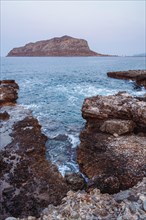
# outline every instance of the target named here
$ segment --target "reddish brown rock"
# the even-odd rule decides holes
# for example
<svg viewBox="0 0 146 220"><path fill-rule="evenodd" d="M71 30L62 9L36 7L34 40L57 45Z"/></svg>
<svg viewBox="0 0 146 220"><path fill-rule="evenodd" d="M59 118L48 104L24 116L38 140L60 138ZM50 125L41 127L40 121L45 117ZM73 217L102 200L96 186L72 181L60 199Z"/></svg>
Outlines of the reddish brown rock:
<svg viewBox="0 0 146 220"><path fill-rule="evenodd" d="M34 43L29 43L22 47L12 49L8 54L7 56L109 56L107 55L100 54L90 50L90 49L86 40L74 38L69 36L64 36L62 37L58 37L48 40L39 41Z"/></svg>
<svg viewBox="0 0 146 220"><path fill-rule="evenodd" d="M39 216L41 210L50 204L54 204L55 205L60 204L62 199L70 188L59 172L55 165L46 160L45 151L45 144L47 137L41 133L41 127L36 119L33 118L30 111L20 106L12 105L16 100L18 87L14 80L1 81L1 85L0 89L2 93L1 101L0 118L1 137L0 138L0 213L0 219L4 219L9 216L20 217L25 217L29 215Z"/></svg>
<svg viewBox="0 0 146 220"><path fill-rule="evenodd" d="M38 121L31 116L29 116L20 121L14 124L13 129L11 134L12 140L7 146L0 151L0 166L2 169L0 170L1 200L1 219L6 216L23 217L30 215L39 216L40 211L44 208L49 204L53 204L56 205L60 203L62 198L65 196L69 188L61 175L58 171L56 167L46 160L45 155L45 143L47 139L41 132L41 127L38 123Z"/></svg>
<svg viewBox="0 0 146 220"><path fill-rule="evenodd" d="M140 85L144 86L146 89L146 70L131 70L127 71L123 71L109 72L107 74L108 76L113 78L120 79L132 80L136 81L137 84Z"/></svg>
<svg viewBox="0 0 146 220"><path fill-rule="evenodd" d="M19 87L17 83L16 84L15 80L4 80L0 81L0 105L2 105L8 103L15 103L18 97L18 91Z"/></svg>
<svg viewBox="0 0 146 220"><path fill-rule="evenodd" d="M146 102L136 99L125 93L120 93L116 95L106 96L98 96L85 99L82 109L82 113L87 122L86 127L81 133L80 136L81 143L77 151L77 159L81 170L90 180L90 185L100 188L102 192L114 193L131 187L143 178L145 172L146 150Z"/></svg>

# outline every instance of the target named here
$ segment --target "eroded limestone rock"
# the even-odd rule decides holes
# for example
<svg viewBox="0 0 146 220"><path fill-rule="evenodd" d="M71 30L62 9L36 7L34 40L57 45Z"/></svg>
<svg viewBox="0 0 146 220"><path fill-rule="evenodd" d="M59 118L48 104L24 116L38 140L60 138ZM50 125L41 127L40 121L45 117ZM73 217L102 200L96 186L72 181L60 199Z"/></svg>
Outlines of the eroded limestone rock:
<svg viewBox="0 0 146 220"><path fill-rule="evenodd" d="M1 104L11 103L15 103L18 97L18 91L19 87L17 83L16 84L15 80L3 80L1 81L0 82L0 104L3 105Z"/></svg>
<svg viewBox="0 0 146 220"><path fill-rule="evenodd" d="M108 76L113 78L120 79L132 80L136 82L137 84L145 87L146 89L146 70L127 70L129 71L124 71L108 72L107 74Z"/></svg>
<svg viewBox="0 0 146 220"><path fill-rule="evenodd" d="M85 99L82 109L82 115L87 121L85 129L81 132L80 137L81 143L77 151L77 159L81 170L90 180L90 186L96 187L100 188L102 192L114 193L131 187L141 180L145 174L146 148L146 102L134 98L126 93L118 93L117 95L105 96L98 96Z"/></svg>

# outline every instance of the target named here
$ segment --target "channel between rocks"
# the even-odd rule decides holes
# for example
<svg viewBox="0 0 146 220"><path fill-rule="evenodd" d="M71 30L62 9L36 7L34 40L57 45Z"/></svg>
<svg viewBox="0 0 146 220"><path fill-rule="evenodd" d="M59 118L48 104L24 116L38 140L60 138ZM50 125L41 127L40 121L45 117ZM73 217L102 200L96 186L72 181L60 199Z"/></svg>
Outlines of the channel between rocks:
<svg viewBox="0 0 146 220"><path fill-rule="evenodd" d="M1 169L0 176L0 181L1 189L0 193L1 201L1 219L11 216L22 218L30 215L39 218L44 209L51 204L55 206L61 204L66 195L70 197L69 191L85 190L90 196L95 189L101 190L96 194L104 193L113 194L118 193L122 190L127 190L142 181L145 175L146 147L146 102L130 95L124 92L120 92L116 95L104 96L97 96L85 99L82 108L82 116L86 121L86 125L80 135L80 143L77 149L77 162L79 166L80 172L76 173L66 174L63 179L56 166L46 159L46 150L45 146L47 138L41 131L41 127L30 111L17 104L18 92L19 87L14 80L4 80L0 82L1 100L0 101L1 109L0 117L1 123L2 135L0 153L0 165Z"/></svg>

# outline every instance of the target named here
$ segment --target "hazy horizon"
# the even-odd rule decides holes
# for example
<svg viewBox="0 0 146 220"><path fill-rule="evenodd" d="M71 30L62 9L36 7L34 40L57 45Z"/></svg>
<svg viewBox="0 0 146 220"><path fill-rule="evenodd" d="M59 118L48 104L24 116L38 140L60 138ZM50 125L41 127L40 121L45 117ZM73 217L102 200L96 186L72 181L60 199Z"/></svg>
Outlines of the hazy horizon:
<svg viewBox="0 0 146 220"><path fill-rule="evenodd" d="M145 34L145 16L146 18L145 8L146 2L142 0L138 1L131 0L127 1L40 1L25 1L1 0L1 56L6 56L9 51L15 47L19 47L31 42L50 39L54 37L60 37L66 35L87 40L89 45L90 49L98 53L106 54L127 56L144 53L146 52Z"/></svg>

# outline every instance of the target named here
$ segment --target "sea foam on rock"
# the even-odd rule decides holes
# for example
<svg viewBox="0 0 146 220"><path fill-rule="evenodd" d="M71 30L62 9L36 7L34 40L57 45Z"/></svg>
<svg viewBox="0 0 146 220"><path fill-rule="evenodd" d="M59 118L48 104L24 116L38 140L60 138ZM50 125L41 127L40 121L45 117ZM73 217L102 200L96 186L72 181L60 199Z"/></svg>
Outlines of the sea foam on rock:
<svg viewBox="0 0 146 220"><path fill-rule="evenodd" d="M30 111L18 105L14 104L17 98L18 86L14 81L7 81L1 81L0 91L2 92L0 115L1 117L0 125L1 129L0 164L0 200L1 204L0 209L0 220L10 216L17 217L25 217L29 215L34 216L39 216L41 210L50 204L58 205L62 199L70 188L59 172L56 166L46 160L45 151L45 145L47 138L44 134L41 133L41 127L36 119L32 115Z"/></svg>
<svg viewBox="0 0 146 220"><path fill-rule="evenodd" d="M133 80L139 85L144 86L146 89L146 70L129 70L127 71L121 71L109 72L106 74L110 77L118 79Z"/></svg>
<svg viewBox="0 0 146 220"><path fill-rule="evenodd" d="M126 93L121 92L115 95L105 96L97 96L85 99L82 108L82 115L87 121L85 129L81 132L80 137L81 143L77 150L77 160L79 164L81 172L83 172L90 180L90 186L99 188L102 192L115 193L133 186L144 177L145 173L146 149L146 102L137 99Z"/></svg>

